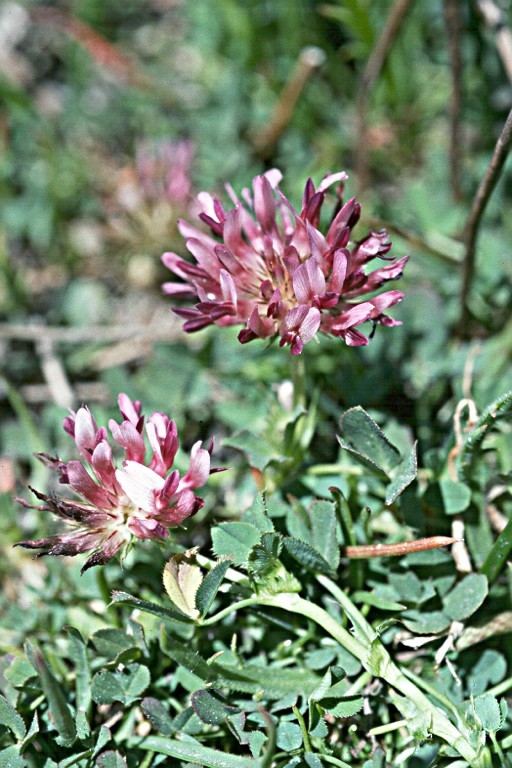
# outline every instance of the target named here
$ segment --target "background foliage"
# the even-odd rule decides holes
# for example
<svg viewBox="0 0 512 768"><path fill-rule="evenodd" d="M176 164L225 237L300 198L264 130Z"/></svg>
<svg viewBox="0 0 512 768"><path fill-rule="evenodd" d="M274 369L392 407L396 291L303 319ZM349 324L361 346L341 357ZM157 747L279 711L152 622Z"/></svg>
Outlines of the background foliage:
<svg viewBox="0 0 512 768"><path fill-rule="evenodd" d="M464 324L461 287L464 264L463 232L472 200L512 104L512 89L495 35L473 3L415 1L400 22L380 74L367 86L368 65L393 5L388 0L268 1L206 0L76 0L51 4L6 2L0 8L0 312L0 471L2 610L0 740L1 765L157 765L165 759L151 740L181 734L218 750L259 758L266 735L254 680L239 689L217 673L223 694L207 693L204 660L221 650L224 666L242 658L250 665L275 667L275 689L265 704L277 720L278 765L299 765L305 757L299 710L328 670L344 668L343 696L363 672L354 659L302 622L259 608L194 636L197 660L182 654L192 635L187 624L159 638L159 618L105 605L105 590L116 589L165 606L160 574L170 554L196 545L209 554L211 524L238 520L265 484L271 520L280 534L307 541L315 531L314 500L333 501L327 488L337 485L347 501L335 523L339 546L450 533L454 519L463 525L472 572L462 577L447 554L340 563L338 577L399 657L436 690L469 712L477 731L512 747L504 699L512 685L510 647L512 583L510 569L512 438L508 393L512 384L510 172L506 167L483 218ZM186 339L159 291L166 274L158 259L164 250L185 251L176 230L177 218L193 216L192 192L247 186L254 175L276 165L284 172L283 191L296 205L308 175L319 181L327 171L348 170L347 194L358 194L364 213L356 233L362 238L369 227L388 226L395 253L412 255L402 282L406 298L393 314L404 322L399 329L379 329L368 348L350 349L333 339L305 349L310 415L287 413L280 384L289 378L289 353L257 342L241 348L233 332L214 329ZM112 415L120 390L175 418L185 452L197 439L217 438L216 463L233 469L212 479L201 514L160 550L150 542L134 550L123 567L107 565L104 578L93 570L81 577L74 561L32 560L12 543L49 534L51 521L14 503L29 484L47 490L52 481L33 455L40 450L70 458L70 442L59 427L66 408L88 402L100 423ZM458 765L435 739L416 747L405 731L369 732L398 718L383 688L363 688L366 707L328 715L329 736L310 711L308 727L318 741L305 763L361 765ZM400 473L393 466L369 470L359 453L339 445L340 417L353 406L363 406L405 458L416 440L419 474L392 502L389 487ZM141 156L184 138L193 144L190 197L172 201L159 183L149 192L141 174ZM454 111L453 24L446 24L450 7L458 15L461 99L455 145L450 139ZM306 564L289 553L283 557L313 599L323 600ZM435 656L455 621L465 624L440 663ZM58 696L92 714L88 722L73 720ZM304 76L296 102L290 106L290 84ZM276 671L294 667L288 682ZM505 25L509 23L509 3L503 3ZM313 542L322 558L332 555Z"/></svg>

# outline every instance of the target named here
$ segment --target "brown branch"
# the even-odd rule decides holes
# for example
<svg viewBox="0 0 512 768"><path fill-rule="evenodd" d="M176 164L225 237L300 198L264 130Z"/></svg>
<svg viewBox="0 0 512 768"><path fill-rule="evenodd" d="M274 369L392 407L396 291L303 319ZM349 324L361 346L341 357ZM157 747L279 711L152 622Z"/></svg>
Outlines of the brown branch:
<svg viewBox="0 0 512 768"><path fill-rule="evenodd" d="M357 130L356 163L359 191L367 185L367 178L368 174L366 145L367 121L367 114L370 91L381 72L390 49L398 32L403 19L413 0L395 0L388 15L385 25L369 57L359 82L358 91L356 119Z"/></svg>
<svg viewBox="0 0 512 768"><path fill-rule="evenodd" d="M512 144L512 109L508 116L501 134L497 142L489 165L476 192L464 230L465 255L462 267L461 310L460 331L461 335L467 335L470 316L470 311L468 305L469 294L475 271L476 249L476 244L480 223L485 209L499 179Z"/></svg>
<svg viewBox="0 0 512 768"><path fill-rule="evenodd" d="M253 137L252 141L257 152L262 156L268 155L275 144L286 128L293 114L294 109L307 81L314 70L322 65L325 60L325 53L319 48L312 46L303 49L291 74L281 93L267 125Z"/></svg>
<svg viewBox="0 0 512 768"><path fill-rule="evenodd" d="M452 88L450 106L450 170L452 193L455 201L461 201L463 198L460 180L460 167L461 135L460 122L462 95L461 77L462 73L461 46L461 17L459 0L444 0L443 7L445 24L447 32L451 68Z"/></svg>

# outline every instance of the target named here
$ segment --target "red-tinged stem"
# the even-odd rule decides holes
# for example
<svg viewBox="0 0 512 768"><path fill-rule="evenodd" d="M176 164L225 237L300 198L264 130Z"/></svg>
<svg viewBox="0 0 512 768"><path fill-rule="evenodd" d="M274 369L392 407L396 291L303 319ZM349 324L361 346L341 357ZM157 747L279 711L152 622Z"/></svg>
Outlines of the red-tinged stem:
<svg viewBox="0 0 512 768"><path fill-rule="evenodd" d="M452 545L458 541L456 538L444 536L434 536L410 541L385 544L347 546L345 549L346 556L351 559L362 559L386 556L400 556L412 553L430 550Z"/></svg>

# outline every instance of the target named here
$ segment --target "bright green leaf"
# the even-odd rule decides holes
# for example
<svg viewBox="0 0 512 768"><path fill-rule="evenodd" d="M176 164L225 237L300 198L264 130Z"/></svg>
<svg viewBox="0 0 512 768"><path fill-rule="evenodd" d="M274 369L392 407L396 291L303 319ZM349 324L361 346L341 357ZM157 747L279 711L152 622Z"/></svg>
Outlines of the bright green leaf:
<svg viewBox="0 0 512 768"><path fill-rule="evenodd" d="M291 537L287 537L283 539L284 546L288 553L304 567L314 572L330 575L332 570L328 562L308 543Z"/></svg>
<svg viewBox="0 0 512 768"><path fill-rule="evenodd" d="M339 424L342 436L338 438L340 445L370 468L377 469L389 476L390 471L400 463L400 453L390 442L376 423L359 405L347 411L341 418Z"/></svg>
<svg viewBox="0 0 512 768"><path fill-rule="evenodd" d="M127 763L118 751L108 751L100 755L96 760L96 765L100 768L127 768Z"/></svg>
<svg viewBox="0 0 512 768"><path fill-rule="evenodd" d="M21 756L19 748L16 746L10 746L0 751L0 768L26 768L28 765L27 761Z"/></svg>
<svg viewBox="0 0 512 768"><path fill-rule="evenodd" d="M259 530L253 524L238 522L221 523L212 529L212 546L216 556L228 556L232 557L235 564L240 565L246 564L251 550L260 540L261 535Z"/></svg>
<svg viewBox="0 0 512 768"><path fill-rule="evenodd" d="M302 732L300 726L296 723L285 721L281 721L277 727L276 738L277 746L282 750L289 752L299 748L302 746Z"/></svg>
<svg viewBox="0 0 512 768"><path fill-rule="evenodd" d="M18 714L14 708L4 697L0 695L0 724L5 726L11 730L15 737L19 740L23 739L26 733L26 727L22 717Z"/></svg>
<svg viewBox="0 0 512 768"><path fill-rule="evenodd" d="M468 507L471 500L471 491L469 487L463 483L450 480L440 480L439 487L445 511L447 515L453 515L463 511Z"/></svg>
<svg viewBox="0 0 512 768"><path fill-rule="evenodd" d="M76 730L74 720L67 702L65 694L59 682L55 679L39 649L27 641L25 648L29 659L36 670L51 713L53 722L62 740L64 745L70 745L74 740L76 736Z"/></svg>
<svg viewBox="0 0 512 768"><path fill-rule="evenodd" d="M485 731L490 732L496 732L502 725L502 715L499 703L495 697L490 694L484 694L474 699L474 706L475 712Z"/></svg>
<svg viewBox="0 0 512 768"><path fill-rule="evenodd" d="M392 470L392 480L386 490L385 505L391 505L396 499L410 484L417 477L417 466L416 443L407 456L401 461L399 465Z"/></svg>
<svg viewBox="0 0 512 768"><path fill-rule="evenodd" d="M407 628L412 632L416 634L437 634L443 632L449 628L451 621L449 617L441 611L420 612L414 609L402 614L400 619Z"/></svg>
<svg viewBox="0 0 512 768"><path fill-rule="evenodd" d="M274 526L268 515L265 496L262 494L258 494L255 498L252 506L243 513L242 518L243 522L248 523L256 527L261 533L270 532L274 530Z"/></svg>
<svg viewBox="0 0 512 768"><path fill-rule="evenodd" d="M110 704L117 700L128 705L136 701L149 685L150 681L150 673L146 666L134 663L129 665L124 670L113 672L103 670L97 673L92 680L91 693L93 700L98 704Z"/></svg>
<svg viewBox="0 0 512 768"><path fill-rule="evenodd" d="M151 723L154 728L160 733L165 736L172 736L176 730L173 723L173 719L170 715L166 706L160 700L150 697L145 697L141 703L141 708L145 715Z"/></svg>
<svg viewBox="0 0 512 768"><path fill-rule="evenodd" d="M191 703L194 710L202 722L208 724L217 725L222 723L229 718L241 712L239 708L228 705L216 691L206 690L198 690L191 695Z"/></svg>
<svg viewBox="0 0 512 768"><path fill-rule="evenodd" d="M206 768L258 768L260 762L251 758L238 756L215 750L195 742L176 741L164 736L149 736L144 739L143 743L144 749L166 755L185 762L195 763Z"/></svg>
<svg viewBox="0 0 512 768"><path fill-rule="evenodd" d="M204 577L202 582L198 588L195 598L197 607L202 617L207 614L215 598L226 573L232 563L231 559L224 559L216 564Z"/></svg>

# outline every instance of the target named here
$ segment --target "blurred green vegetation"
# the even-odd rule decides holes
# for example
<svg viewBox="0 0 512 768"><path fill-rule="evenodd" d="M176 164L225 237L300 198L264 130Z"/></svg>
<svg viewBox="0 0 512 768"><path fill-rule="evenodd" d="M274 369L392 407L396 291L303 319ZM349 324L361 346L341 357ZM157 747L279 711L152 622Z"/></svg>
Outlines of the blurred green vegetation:
<svg viewBox="0 0 512 768"><path fill-rule="evenodd" d="M362 238L369 227L389 226L394 254L412 254L401 286L406 298L393 314L404 323L399 329L380 328L368 348L350 349L333 339L309 344L304 352L311 398L317 407L316 440L300 466L337 462L336 421L345 409L360 404L405 441L417 438L420 463L433 478L454 444L454 413L461 398L473 398L478 411L512 387L512 200L510 168L506 167L483 218L470 296L471 326L460 334L463 231L470 205L512 103L512 90L492 32L471 3L459 2L462 64L459 159L462 199L455 198L450 177L452 74L443 3L417 0L403 18L380 75L369 92L364 133L360 135L358 108L363 72L393 4L386 0L218 0L63 0L57 3L10 2L0 6L0 446L3 604L6 629L0 632L0 646L11 653L30 635L45 640L68 622L84 632L104 626L102 614L89 608L102 594L93 572L80 579L75 564L30 560L25 552L11 547L19 539L47 535L53 524L43 515L21 509L11 497L26 494L26 484L49 488L50 479L32 455L41 450L70 459L71 444L60 428L66 406L88 402L100 423L112 414L120 390L143 401L146 411L162 410L176 419L185 451L197 440L217 437L216 462L234 468L206 492L206 507L180 540L185 546L208 543L207 520L234 517L249 504L258 486L239 453L227 444L233 434L248 427L257 435L270 434L278 409L275 383L289 378L289 352L255 342L240 348L233 330L210 329L185 339L159 288L168 275L159 262L164 249L185 253L176 220L193 218L192 194L206 189L222 195L225 182L238 191L258 173L275 166L284 171L283 191L297 207L308 175L318 181L329 171L348 170L347 195L357 194L364 210L356 234ZM162 147L188 139L195 150L189 166L192 188L182 199L171 199L162 185ZM322 53L322 63L310 70L279 136L261 144L306 49L313 46ZM137 583L158 590L154 549L144 543L121 574L114 564L107 569L113 586L135 592ZM490 476L509 482L512 465L509 421L500 425L497 457L478 488L483 493ZM68 379L72 400L59 399L49 385L43 339ZM320 480L301 480L293 466L286 490L303 496L326 493ZM398 523L422 531L416 496L406 493ZM358 505L383 502L373 485L361 487L346 485ZM429 524L447 525L440 502L428 500L420 512L433 513ZM156 187L149 189L141 166L148 156L154 160ZM492 535L488 525L472 517L474 542L484 529L489 551ZM359 190L358 163L362 145L368 182ZM497 504L507 520L512 513L508 492ZM510 579L497 596L509 602ZM134 341L118 330L134 325ZM145 327L155 330L155 338L140 333ZM510 24L510 2L502 3Z"/></svg>

